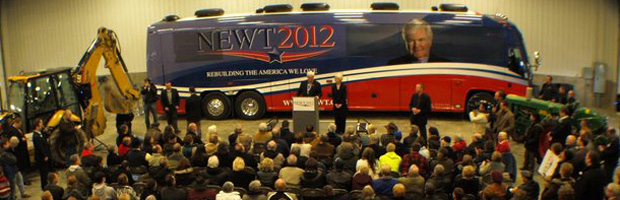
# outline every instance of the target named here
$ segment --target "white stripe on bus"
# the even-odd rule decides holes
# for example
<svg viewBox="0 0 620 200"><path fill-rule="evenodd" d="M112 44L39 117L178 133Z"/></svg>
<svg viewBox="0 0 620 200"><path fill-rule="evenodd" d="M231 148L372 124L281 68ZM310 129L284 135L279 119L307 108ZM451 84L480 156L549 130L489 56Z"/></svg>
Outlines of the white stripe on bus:
<svg viewBox="0 0 620 200"><path fill-rule="evenodd" d="M365 73L374 73L383 71L402 70L411 70L423 68L444 69L461 69L482 70L495 71L493 72L508 74L514 76L520 76L504 67L483 64L461 63L413 63L411 64L391 65L387 66L383 66L359 69L350 70L323 74L317 74L315 77L316 80L327 78L331 78L338 73L342 73L344 76L348 76L352 74ZM253 84L250 85L240 86L227 87L228 90L237 90L250 87L251 88L255 88L264 87L272 85L286 84L291 81L296 82L300 82L306 79L305 77L299 77L295 78L270 82ZM188 91L190 87L176 87ZM216 89L214 88L200 88L203 89ZM456 64L459 66L454 66Z"/></svg>

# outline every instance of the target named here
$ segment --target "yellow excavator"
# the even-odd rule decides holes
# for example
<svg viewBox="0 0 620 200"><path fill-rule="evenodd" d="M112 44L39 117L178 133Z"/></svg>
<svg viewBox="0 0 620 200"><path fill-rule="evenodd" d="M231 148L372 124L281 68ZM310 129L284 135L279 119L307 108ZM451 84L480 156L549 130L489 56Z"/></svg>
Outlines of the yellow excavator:
<svg viewBox="0 0 620 200"><path fill-rule="evenodd" d="M17 117L22 118L23 124L22 130L30 133L35 119L40 118L47 121L47 127L51 130L50 141L52 152L52 160L63 164L65 159L64 150L66 146L63 137L56 129L65 111L69 109L73 112L72 121L82 124L82 135L78 138L80 142L78 149L80 149L86 140L92 140L104 133L106 126L106 118L104 114L104 107L108 113L125 114L131 113L140 96L139 90L135 87L128 74L127 68L122 58L117 36L113 30L102 27L97 31L97 37L91 44L76 67L67 67L50 69L42 71L11 76L7 79L9 83L8 92L8 109L0 117L3 126L2 130L6 130L11 121ZM97 72L102 56L105 61L104 67L108 69L113 81L104 86L105 102L100 89L100 82L97 76Z"/></svg>

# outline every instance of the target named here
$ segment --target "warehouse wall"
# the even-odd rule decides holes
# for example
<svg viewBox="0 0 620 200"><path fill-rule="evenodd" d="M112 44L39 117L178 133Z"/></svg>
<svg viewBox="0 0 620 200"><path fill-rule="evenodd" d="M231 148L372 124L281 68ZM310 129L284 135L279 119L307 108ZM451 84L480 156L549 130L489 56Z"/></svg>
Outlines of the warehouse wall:
<svg viewBox="0 0 620 200"><path fill-rule="evenodd" d="M146 26L172 13L182 16L192 16L194 11L201 8L222 7L229 13L249 13L266 4L289 3L296 7L308 0L115 0L98 1L76 0L2 0L1 16L2 36L7 74L15 74L22 70L26 71L61 66L74 66L94 37L98 27L104 26L115 30L119 35L125 60L131 72L146 72ZM583 67L591 67L595 61L600 61L608 65L607 79L610 87L608 97L603 101L610 103L616 87L618 71L618 31L619 25L618 2L614 0L517 0L451 0L452 3L462 3L468 5L471 10L489 14L500 13L504 14L519 27L523 34L530 54L535 50L540 51L543 57L543 66L536 73L541 74L549 74L566 78L567 81L580 79ZM372 0L321 0L331 5L333 9L368 9ZM426 0L391 0L399 3L402 9L426 10L442 1Z"/></svg>

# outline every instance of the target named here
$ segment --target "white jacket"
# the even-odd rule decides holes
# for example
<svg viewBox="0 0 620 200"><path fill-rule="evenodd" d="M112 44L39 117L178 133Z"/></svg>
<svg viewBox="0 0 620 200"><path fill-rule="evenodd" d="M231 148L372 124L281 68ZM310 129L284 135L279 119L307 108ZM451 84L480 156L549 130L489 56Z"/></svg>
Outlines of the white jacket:
<svg viewBox="0 0 620 200"><path fill-rule="evenodd" d="M473 125L473 131L476 132L477 132L483 135L486 133L486 128L488 121L488 114L482 113L477 112L479 111L472 111L469 113L469 117Z"/></svg>
<svg viewBox="0 0 620 200"><path fill-rule="evenodd" d="M216 196L215 200L241 200L240 194L238 192L234 191L229 193L225 193L224 191L220 191Z"/></svg>

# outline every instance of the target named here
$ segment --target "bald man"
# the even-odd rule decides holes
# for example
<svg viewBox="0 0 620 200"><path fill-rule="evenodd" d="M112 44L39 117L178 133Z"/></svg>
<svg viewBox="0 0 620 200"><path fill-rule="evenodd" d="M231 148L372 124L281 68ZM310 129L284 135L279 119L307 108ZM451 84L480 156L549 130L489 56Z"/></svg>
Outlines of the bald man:
<svg viewBox="0 0 620 200"><path fill-rule="evenodd" d="M411 98L409 108L410 106L411 114L410 121L411 125L416 125L419 129L420 135L424 141L423 146L426 146L427 135L427 131L426 127L429 117L431 113L431 109L432 105L431 98L427 93L424 93L424 85L420 83L415 85L415 92Z"/></svg>
<svg viewBox="0 0 620 200"><path fill-rule="evenodd" d="M269 192L267 196L268 196L267 199L270 200L297 200L297 199L296 195L291 193L285 192L286 190L287 185L285 181L282 179L277 179L275 183L275 188L276 192Z"/></svg>
<svg viewBox="0 0 620 200"><path fill-rule="evenodd" d="M381 166L380 178L372 181L372 185L371 183L373 189L377 195L381 195L392 196L393 194L393 188L398 182L398 180L391 177L391 166L386 164Z"/></svg>
<svg viewBox="0 0 620 200"><path fill-rule="evenodd" d="M300 86L297 92L296 96L309 97L313 96L320 97L322 96L321 85L319 82L314 79L315 75L315 71L311 71L307 72L307 81L301 82Z"/></svg>
<svg viewBox="0 0 620 200"><path fill-rule="evenodd" d="M565 149L570 149L568 150L574 151L576 147L577 143L577 137L574 135L570 135L568 136L567 136L565 144Z"/></svg>

